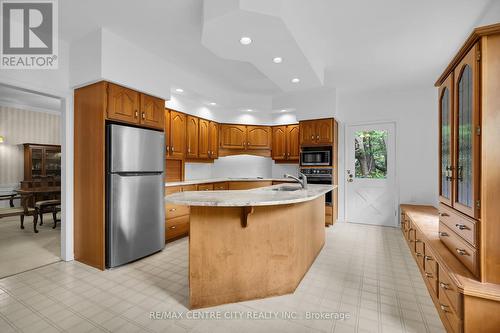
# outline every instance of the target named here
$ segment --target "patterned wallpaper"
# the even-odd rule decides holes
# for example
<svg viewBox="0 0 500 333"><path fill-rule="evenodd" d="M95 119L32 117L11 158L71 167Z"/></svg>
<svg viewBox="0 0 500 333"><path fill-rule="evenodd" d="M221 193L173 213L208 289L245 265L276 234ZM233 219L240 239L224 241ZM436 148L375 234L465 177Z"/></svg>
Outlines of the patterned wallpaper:
<svg viewBox="0 0 500 333"><path fill-rule="evenodd" d="M60 144L60 115L47 113L28 111L0 105L0 136L5 137L5 142L0 144L0 187L6 187L19 186L19 182L24 178L23 170L24 164L23 150L22 143L29 143L52 144Z"/></svg>

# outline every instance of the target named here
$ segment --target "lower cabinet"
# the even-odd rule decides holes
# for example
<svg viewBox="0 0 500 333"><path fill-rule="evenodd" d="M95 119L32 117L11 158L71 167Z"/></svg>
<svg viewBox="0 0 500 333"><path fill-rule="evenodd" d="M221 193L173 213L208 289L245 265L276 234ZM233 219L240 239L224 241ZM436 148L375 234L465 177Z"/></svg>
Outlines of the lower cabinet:
<svg viewBox="0 0 500 333"><path fill-rule="evenodd" d="M165 237L166 241L174 240L185 236L189 234L189 221L190 207L183 205L165 204ZM165 191L167 195L169 194L186 191L197 191L197 185L188 185L186 186L181 186L167 187Z"/></svg>

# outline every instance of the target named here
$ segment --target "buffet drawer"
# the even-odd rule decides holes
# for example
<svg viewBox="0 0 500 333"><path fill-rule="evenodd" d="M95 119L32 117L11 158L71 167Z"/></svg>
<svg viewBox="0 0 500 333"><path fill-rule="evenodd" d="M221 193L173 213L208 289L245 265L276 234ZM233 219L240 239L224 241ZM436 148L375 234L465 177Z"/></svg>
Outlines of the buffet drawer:
<svg viewBox="0 0 500 333"><path fill-rule="evenodd" d="M478 274L478 260L477 251L466 242L460 237L451 229L447 227L444 223L440 221L439 224L439 236L441 240L448 248L473 274L477 276Z"/></svg>
<svg viewBox="0 0 500 333"><path fill-rule="evenodd" d="M447 205L439 204L439 220L474 247L477 247L478 232L477 227L478 222L465 216L446 206Z"/></svg>
<svg viewBox="0 0 500 333"><path fill-rule="evenodd" d="M451 302L445 297L443 298L439 298L439 302L438 309L446 318L451 329L456 333L460 333L462 330L462 322L460 318L455 311L451 305Z"/></svg>
<svg viewBox="0 0 500 333"><path fill-rule="evenodd" d="M458 290L457 286L453 283L448 275L445 270L444 271L440 266L439 271L439 300L445 302L448 300L448 302L459 316L462 313L461 294Z"/></svg>
<svg viewBox="0 0 500 333"><path fill-rule="evenodd" d="M166 222L166 239L169 240L189 233L189 215L185 216L178 217L176 218L168 219Z"/></svg>
<svg viewBox="0 0 500 333"><path fill-rule="evenodd" d="M438 296L438 284L439 282L438 277L438 273L436 272L432 272L424 271L423 276L427 283L430 287L434 294L434 298Z"/></svg>
<svg viewBox="0 0 500 333"><path fill-rule="evenodd" d="M190 212L189 206L183 205L170 204L166 204L165 207L165 217L166 219L170 219L185 215L188 215Z"/></svg>
<svg viewBox="0 0 500 333"><path fill-rule="evenodd" d="M416 229L415 238L415 255L417 263L421 270L422 271L424 271L424 261L425 249L425 245L423 241L423 236L418 229L417 231Z"/></svg>

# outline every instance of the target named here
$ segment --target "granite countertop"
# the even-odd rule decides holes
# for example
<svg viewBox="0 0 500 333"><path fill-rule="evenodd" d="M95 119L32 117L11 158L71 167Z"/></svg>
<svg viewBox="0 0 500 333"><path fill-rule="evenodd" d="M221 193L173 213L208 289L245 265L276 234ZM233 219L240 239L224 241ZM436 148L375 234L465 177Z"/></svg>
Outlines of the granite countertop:
<svg viewBox="0 0 500 333"><path fill-rule="evenodd" d="M213 178L209 179L190 180L174 182L166 182L164 187L181 186L194 185L198 184L215 183L233 181L243 182L244 181L270 181L291 182L295 182L295 180L288 178Z"/></svg>
<svg viewBox="0 0 500 333"><path fill-rule="evenodd" d="M180 192L168 195L164 198L166 203L194 206L240 207L251 206L265 206L291 204L309 201L317 198L336 188L336 185L326 185L308 184L307 189L302 189L299 183L292 184L282 184L247 190L200 191L192 191ZM298 190L289 191L277 190L281 188L295 188Z"/></svg>

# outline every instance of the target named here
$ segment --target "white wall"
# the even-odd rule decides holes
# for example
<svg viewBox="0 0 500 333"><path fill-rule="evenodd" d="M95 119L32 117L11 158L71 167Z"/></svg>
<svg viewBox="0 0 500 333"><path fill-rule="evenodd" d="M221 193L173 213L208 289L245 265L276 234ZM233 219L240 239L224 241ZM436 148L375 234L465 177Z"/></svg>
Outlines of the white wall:
<svg viewBox="0 0 500 333"><path fill-rule="evenodd" d="M338 118L342 121L339 139L339 182L341 189L339 193L339 220L344 219L343 194L345 169L344 164L345 157L344 146L344 129L347 124L387 121L396 121L396 154L397 176L399 180L399 203L437 204L438 200L437 186L438 182L437 172L438 160L438 128L437 91L430 83L429 86L400 89L383 89L375 91L364 91L339 93L338 100Z"/></svg>

